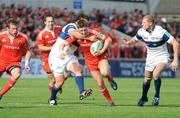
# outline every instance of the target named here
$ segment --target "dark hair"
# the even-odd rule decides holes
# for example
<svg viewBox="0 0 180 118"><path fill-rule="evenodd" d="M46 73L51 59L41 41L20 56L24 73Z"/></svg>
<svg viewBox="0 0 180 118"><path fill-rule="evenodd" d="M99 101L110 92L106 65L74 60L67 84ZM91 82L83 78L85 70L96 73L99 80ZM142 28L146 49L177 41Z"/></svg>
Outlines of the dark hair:
<svg viewBox="0 0 180 118"><path fill-rule="evenodd" d="M89 16L82 13L83 14L80 14L78 15L76 20L81 20L85 19L85 20L89 21Z"/></svg>
<svg viewBox="0 0 180 118"><path fill-rule="evenodd" d="M11 18L7 20L7 27L11 26L9 25L12 24L16 26L18 25L18 21L16 19L12 18Z"/></svg>
<svg viewBox="0 0 180 118"><path fill-rule="evenodd" d="M79 28L88 27L89 25L86 21L82 20L78 20L77 22L76 20L76 23L78 27Z"/></svg>
<svg viewBox="0 0 180 118"><path fill-rule="evenodd" d="M52 17L54 20L54 18L51 14L47 14L44 18L44 20L45 22L47 17Z"/></svg>

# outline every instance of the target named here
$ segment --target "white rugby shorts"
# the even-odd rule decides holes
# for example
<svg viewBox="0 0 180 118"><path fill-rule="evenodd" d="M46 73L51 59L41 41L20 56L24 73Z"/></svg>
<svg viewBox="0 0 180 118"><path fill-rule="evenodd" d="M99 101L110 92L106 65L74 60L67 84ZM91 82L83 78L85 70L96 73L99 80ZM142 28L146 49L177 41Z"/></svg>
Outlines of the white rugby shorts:
<svg viewBox="0 0 180 118"><path fill-rule="evenodd" d="M158 64L162 63L166 64L167 68L169 66L170 62L170 58L166 56L160 56L160 57L146 58L145 70L150 71L152 72Z"/></svg>
<svg viewBox="0 0 180 118"><path fill-rule="evenodd" d="M56 58L56 60L52 58L50 59L49 60L49 64L50 68L52 71L55 77L62 75L66 72L67 72L67 70L71 64L75 63L79 63L79 62L76 56L72 55L67 55L69 56L64 58L66 59L59 59L57 60Z"/></svg>

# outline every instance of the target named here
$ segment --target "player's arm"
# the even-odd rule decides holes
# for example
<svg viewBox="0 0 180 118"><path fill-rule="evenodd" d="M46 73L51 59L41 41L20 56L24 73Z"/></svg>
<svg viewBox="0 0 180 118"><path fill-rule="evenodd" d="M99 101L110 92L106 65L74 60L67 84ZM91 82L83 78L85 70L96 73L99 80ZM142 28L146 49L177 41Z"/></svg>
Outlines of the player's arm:
<svg viewBox="0 0 180 118"><path fill-rule="evenodd" d="M30 42L26 36L26 41L23 48L26 50L25 59L25 69L28 74L30 70L29 62L30 64L31 54L32 50L32 46Z"/></svg>
<svg viewBox="0 0 180 118"><path fill-rule="evenodd" d="M112 40L107 34L104 39L100 39L103 40L104 40L103 46L102 49L97 51L94 55L94 56L98 56L106 52L108 48L112 42Z"/></svg>
<svg viewBox="0 0 180 118"><path fill-rule="evenodd" d="M49 47L44 45L44 39L43 41L44 37L43 39L43 33L41 32L37 35L36 40L38 45L38 49L43 52L50 51L52 48L52 46Z"/></svg>
<svg viewBox="0 0 180 118"><path fill-rule="evenodd" d="M133 44L137 43L137 41L135 37L131 38L130 40L126 39L123 39L123 42L127 45L135 45Z"/></svg>
<svg viewBox="0 0 180 118"><path fill-rule="evenodd" d="M63 59L65 58L64 48L67 44L68 45L70 44L65 40L63 40L60 44L59 46L60 58Z"/></svg>
<svg viewBox="0 0 180 118"><path fill-rule="evenodd" d="M64 55L64 51L63 51L65 46L66 46L77 40L77 39L70 37L67 39L62 41L59 46L60 58L62 58L63 60L65 53Z"/></svg>
<svg viewBox="0 0 180 118"><path fill-rule="evenodd" d="M25 58L25 69L28 74L30 70L30 68L29 64L31 57L31 50L33 49L30 49L26 51Z"/></svg>
<svg viewBox="0 0 180 118"><path fill-rule="evenodd" d="M176 71L178 67L178 63L179 49L179 44L177 40L173 38L169 43L171 46L172 44L173 50L173 57L174 57L172 62L170 66L172 69L172 70L176 72Z"/></svg>
<svg viewBox="0 0 180 118"><path fill-rule="evenodd" d="M106 52L108 48L112 42L112 40L109 36L104 42L103 47L101 50L102 53Z"/></svg>
<svg viewBox="0 0 180 118"><path fill-rule="evenodd" d="M130 39L131 40L125 39L123 39L123 42L127 45L133 45L139 41L142 41L143 39L141 35L139 34L141 34L140 31L142 30L138 30L135 36Z"/></svg>
<svg viewBox="0 0 180 118"><path fill-rule="evenodd" d="M71 30L67 33L70 33L68 34L74 38L78 39L83 40L96 41L96 39L97 41L96 36L86 36L80 33L79 31L75 30Z"/></svg>
<svg viewBox="0 0 180 118"><path fill-rule="evenodd" d="M179 44L177 40L168 32L164 29L162 28L160 31L161 35L162 33L162 38L161 36L162 40L163 40L171 45L172 45L173 49L173 58L174 56L172 63L171 62L170 66L173 71L176 71L178 67L178 63L179 49Z"/></svg>
<svg viewBox="0 0 180 118"><path fill-rule="evenodd" d="M42 44L38 44L38 49L43 52L50 51L52 48L52 46L48 47L49 46L45 46Z"/></svg>

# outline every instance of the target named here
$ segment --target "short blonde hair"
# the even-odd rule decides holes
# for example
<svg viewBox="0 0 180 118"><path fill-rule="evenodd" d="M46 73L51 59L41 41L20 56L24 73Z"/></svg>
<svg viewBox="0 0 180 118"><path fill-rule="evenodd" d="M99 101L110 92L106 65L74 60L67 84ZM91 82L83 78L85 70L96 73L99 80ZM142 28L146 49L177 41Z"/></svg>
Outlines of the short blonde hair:
<svg viewBox="0 0 180 118"><path fill-rule="evenodd" d="M146 15L146 17L145 15L143 19L147 19L148 22L150 22L154 23L155 21L154 22L154 17L151 15Z"/></svg>

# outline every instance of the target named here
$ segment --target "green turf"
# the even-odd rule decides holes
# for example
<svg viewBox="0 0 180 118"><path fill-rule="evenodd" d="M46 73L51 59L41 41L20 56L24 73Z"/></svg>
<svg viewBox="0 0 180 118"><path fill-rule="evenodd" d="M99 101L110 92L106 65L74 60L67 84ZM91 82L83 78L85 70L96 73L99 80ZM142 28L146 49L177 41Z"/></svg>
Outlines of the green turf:
<svg viewBox="0 0 180 118"><path fill-rule="evenodd" d="M143 107L137 107L136 103L139 98L141 94L142 79L115 79L118 83L119 87L117 91L113 91L110 86L106 81L106 84L114 101L116 105L115 107L107 107L106 102L102 96L98 91L96 83L91 79L86 79L85 82L86 88L92 88L94 92L92 96L82 101L79 100L79 95L75 83L73 79L68 79L65 83L63 89L63 94L58 96L58 105L54 107L48 105L47 101L49 96L49 93L47 87L48 79L20 79L17 83L3 98L0 102L0 118L180 118L180 79L164 79L162 82L160 105L157 107L152 107L151 104L154 92L153 82L150 89L149 94L149 102ZM2 87L8 79L0 79L0 87Z"/></svg>

